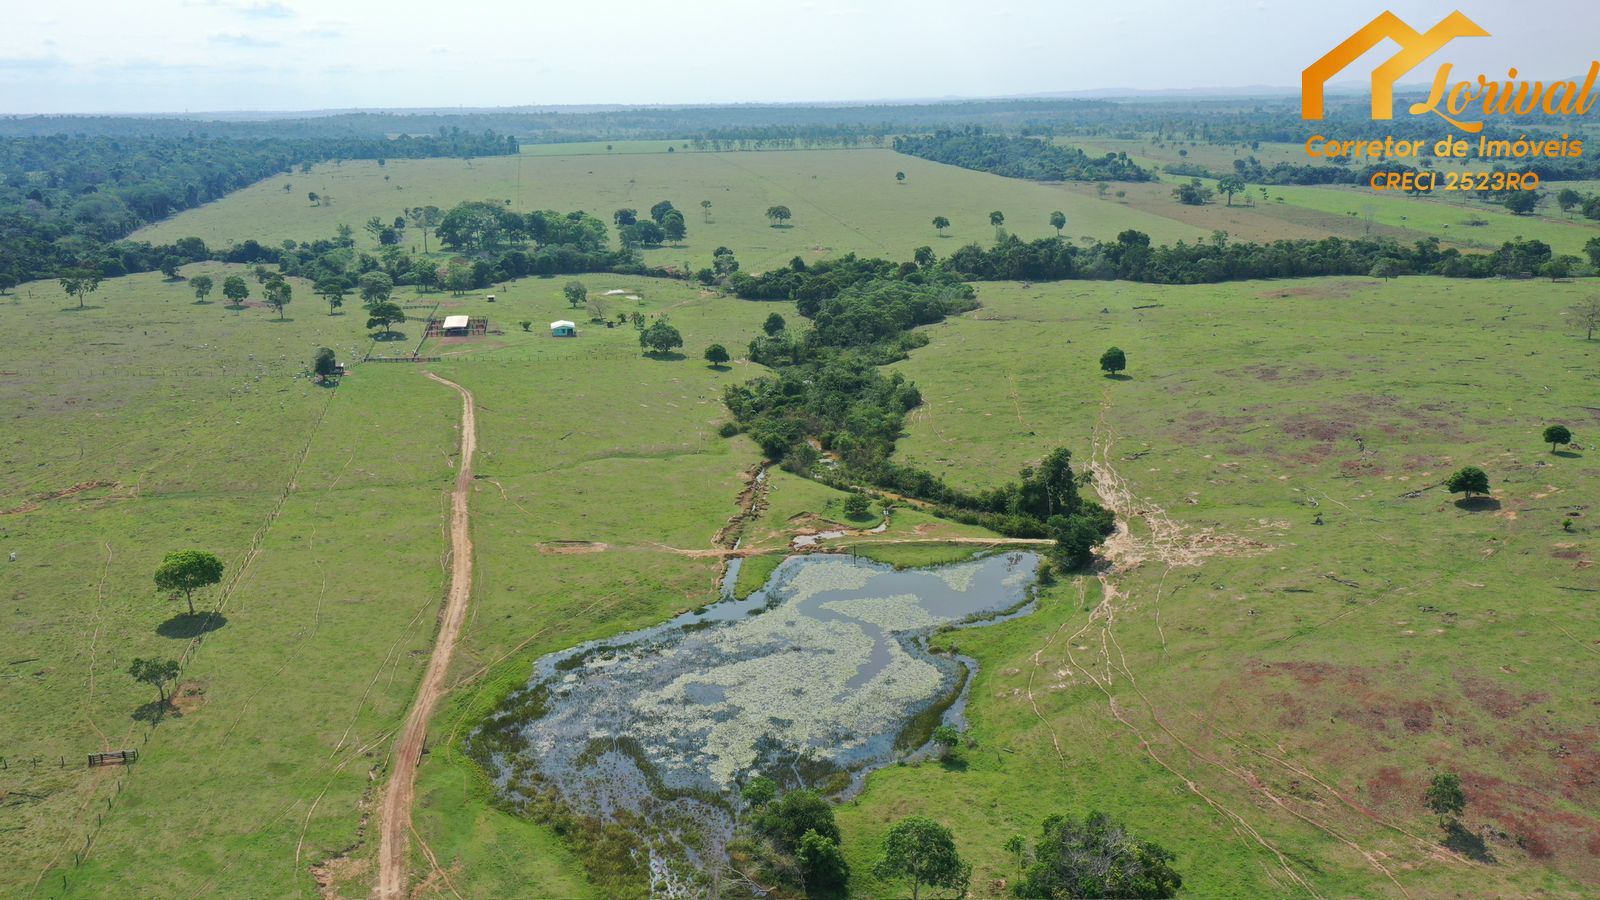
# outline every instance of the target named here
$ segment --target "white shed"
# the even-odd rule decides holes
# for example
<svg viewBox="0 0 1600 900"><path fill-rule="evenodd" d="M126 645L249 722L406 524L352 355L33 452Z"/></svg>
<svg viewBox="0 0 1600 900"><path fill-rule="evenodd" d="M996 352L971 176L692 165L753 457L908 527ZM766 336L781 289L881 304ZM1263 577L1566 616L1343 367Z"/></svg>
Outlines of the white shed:
<svg viewBox="0 0 1600 900"><path fill-rule="evenodd" d="M443 335L448 336L465 336L469 333L470 319L468 315L454 315L445 317L443 325Z"/></svg>
<svg viewBox="0 0 1600 900"><path fill-rule="evenodd" d="M577 329L574 322L565 320L560 320L550 323L551 336L556 337L577 337Z"/></svg>

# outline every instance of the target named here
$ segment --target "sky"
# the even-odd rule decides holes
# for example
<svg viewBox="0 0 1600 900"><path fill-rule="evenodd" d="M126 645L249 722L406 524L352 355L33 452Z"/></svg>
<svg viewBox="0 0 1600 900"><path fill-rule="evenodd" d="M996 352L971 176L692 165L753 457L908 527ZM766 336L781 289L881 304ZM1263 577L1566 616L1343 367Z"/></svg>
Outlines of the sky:
<svg viewBox="0 0 1600 900"><path fill-rule="evenodd" d="M1589 0L1317 3L1306 0L1094 0L964 0L578 0L458 0L427 4L369 0L7 0L0 14L0 114L173 112L585 104L651 104L850 101L1010 96L1094 90L1298 86L1300 70L1386 8L1422 31L1457 7L1489 31L1491 38L1459 38L1420 70L1430 76L1437 60L1455 62L1457 72L1503 77L1511 64L1526 78L1572 77L1600 56L1600 9ZM1398 49L1387 42L1350 70L1358 75Z"/></svg>

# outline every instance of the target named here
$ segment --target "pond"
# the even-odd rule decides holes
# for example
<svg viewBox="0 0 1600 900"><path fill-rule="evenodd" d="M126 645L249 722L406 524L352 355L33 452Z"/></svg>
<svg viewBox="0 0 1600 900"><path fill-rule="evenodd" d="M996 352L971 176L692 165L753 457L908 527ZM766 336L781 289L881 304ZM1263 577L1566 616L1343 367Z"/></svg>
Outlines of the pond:
<svg viewBox="0 0 1600 900"><path fill-rule="evenodd" d="M537 791L553 791L577 814L609 819L622 812L658 821L668 803L714 830L728 831L739 786L759 772L785 785L819 787L835 792L917 747L906 745L909 731L918 745L962 691L970 662L926 651L926 637L939 626L1026 612L1039 560L1032 553L1006 553L944 566L900 571L875 562L834 554L794 556L781 563L765 587L744 600L724 600L657 626L542 657L531 678L474 736L501 789L514 806L527 803Z"/></svg>

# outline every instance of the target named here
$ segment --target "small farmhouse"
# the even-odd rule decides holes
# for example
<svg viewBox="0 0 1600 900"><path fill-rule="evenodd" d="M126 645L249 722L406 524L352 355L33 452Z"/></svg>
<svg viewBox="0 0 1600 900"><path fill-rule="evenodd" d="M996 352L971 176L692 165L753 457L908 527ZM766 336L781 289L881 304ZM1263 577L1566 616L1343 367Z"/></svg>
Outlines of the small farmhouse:
<svg viewBox="0 0 1600 900"><path fill-rule="evenodd" d="M470 318L466 315L452 315L445 318L443 323L442 332L445 337L458 336L468 336L470 326Z"/></svg>
<svg viewBox="0 0 1600 900"><path fill-rule="evenodd" d="M575 323L571 321L561 320L550 323L551 335L554 337L577 337L577 329Z"/></svg>

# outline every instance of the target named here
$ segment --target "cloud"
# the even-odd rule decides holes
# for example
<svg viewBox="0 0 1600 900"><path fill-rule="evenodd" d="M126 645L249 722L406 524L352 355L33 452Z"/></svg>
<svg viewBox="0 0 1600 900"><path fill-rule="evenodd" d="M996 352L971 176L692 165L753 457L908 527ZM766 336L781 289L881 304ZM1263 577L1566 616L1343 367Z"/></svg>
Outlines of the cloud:
<svg viewBox="0 0 1600 900"><path fill-rule="evenodd" d="M0 57L0 72L35 73L53 71L67 67L67 63L59 57L54 55L37 57Z"/></svg>
<svg viewBox="0 0 1600 900"><path fill-rule="evenodd" d="M211 42L246 48L273 48L282 46L282 42L249 34L235 33L219 33L211 35Z"/></svg>
<svg viewBox="0 0 1600 900"><path fill-rule="evenodd" d="M296 17L298 13L290 7L278 2L264 2L241 6L235 6L236 11L245 16L253 18L274 19L288 19Z"/></svg>

